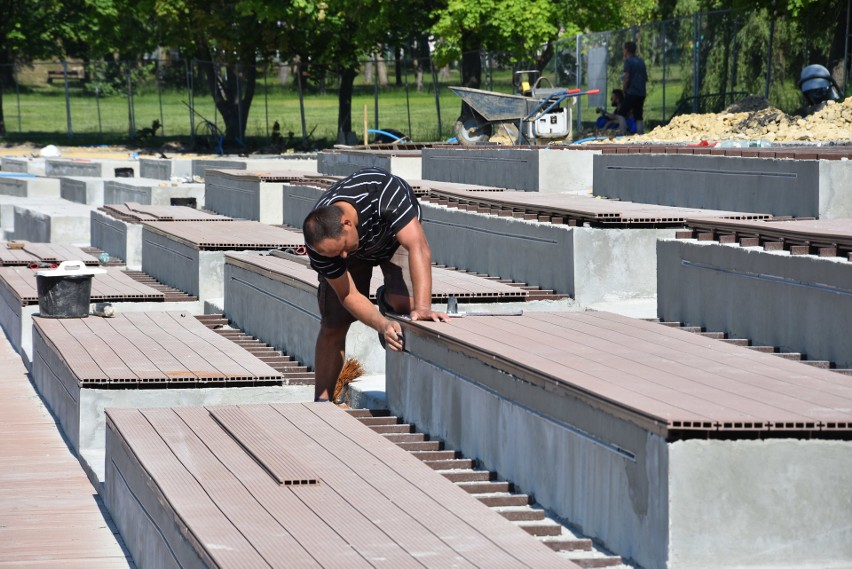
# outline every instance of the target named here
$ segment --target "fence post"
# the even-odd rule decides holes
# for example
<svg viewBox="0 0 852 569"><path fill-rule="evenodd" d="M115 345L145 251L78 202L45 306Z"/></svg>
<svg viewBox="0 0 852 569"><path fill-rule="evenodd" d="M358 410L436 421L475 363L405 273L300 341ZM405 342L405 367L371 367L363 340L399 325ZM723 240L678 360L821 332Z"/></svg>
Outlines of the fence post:
<svg viewBox="0 0 852 569"><path fill-rule="evenodd" d="M438 130L439 140L443 139L443 134L440 104L440 97L437 70L435 66L430 53L429 58L430 67L432 72L433 84L438 122Z"/></svg>
<svg viewBox="0 0 852 569"><path fill-rule="evenodd" d="M70 104L69 85L68 76L67 61L62 61L64 84L67 124L67 134L68 138L73 138L73 132L71 110Z"/></svg>
<svg viewBox="0 0 852 569"><path fill-rule="evenodd" d="M266 134L266 144L269 145L270 144L269 123L268 98L268 74L269 70L267 61L267 66L264 71L264 96L265 112Z"/></svg>
<svg viewBox="0 0 852 569"><path fill-rule="evenodd" d="M405 84L406 103L407 113L408 135L410 140L414 140L414 136L412 131L410 107L409 90L407 70L407 66L406 63L407 59L405 56L402 58L403 72Z"/></svg>
<svg viewBox="0 0 852 569"><path fill-rule="evenodd" d="M191 64L190 60L185 60L186 78L188 94L188 106L190 129L190 136L192 144L195 145L195 137L196 135L194 121L194 104L193 97L192 74Z"/></svg>
<svg viewBox="0 0 852 569"><path fill-rule="evenodd" d="M21 105L20 101L20 97L19 84L17 70L17 63L13 68L14 79L16 92L17 109L18 117L17 115L18 128L18 132L21 133L22 131Z"/></svg>
<svg viewBox="0 0 852 569"><path fill-rule="evenodd" d="M775 0L772 0L771 4L770 23L770 30L768 42L767 68L766 77L765 98L769 99L770 88L772 80L772 53L774 36L775 22Z"/></svg>
<svg viewBox="0 0 852 569"><path fill-rule="evenodd" d="M845 33L844 52L843 92L844 97L846 94L849 70L850 70L849 44L850 36L850 11L852 11L852 0L847 0Z"/></svg>
<svg viewBox="0 0 852 569"><path fill-rule="evenodd" d="M301 120L302 136L303 150L306 150L305 146L307 142L306 120L303 95L302 76L302 62L300 57L297 63L297 83L299 99L300 112Z"/></svg>
<svg viewBox="0 0 852 569"><path fill-rule="evenodd" d="M581 33L576 36L575 47L576 59L575 57L577 89L580 89L582 81L582 66L581 62L582 46L583 37ZM578 133L582 131L582 114L581 109L579 109L576 117L577 129Z"/></svg>
<svg viewBox="0 0 852 569"><path fill-rule="evenodd" d="M161 67L159 58L158 58L155 65L156 81L158 95L160 122L161 135L165 136L166 133L164 121L162 94L160 76L160 71ZM152 136L156 136L156 132L154 132Z"/></svg>
<svg viewBox="0 0 852 569"><path fill-rule="evenodd" d="M379 86L378 55L375 51L373 55L374 95L374 128L379 131ZM366 140L366 133L365 138Z"/></svg>
<svg viewBox="0 0 852 569"><path fill-rule="evenodd" d="M700 66L700 38L701 12L693 13L693 113L698 113L699 105L699 89L700 84L699 80Z"/></svg>
<svg viewBox="0 0 852 569"><path fill-rule="evenodd" d="M666 47L667 43L666 30L666 21L663 19L661 29L663 49L662 50L662 115L661 120L664 124L666 121L666 98L667 52Z"/></svg>
<svg viewBox="0 0 852 569"><path fill-rule="evenodd" d="M93 74L96 78L95 92L96 106L98 118L98 131L99 137L103 135L102 122L102 118L100 106L100 99L101 85L99 77L95 72L93 67Z"/></svg>
<svg viewBox="0 0 852 569"><path fill-rule="evenodd" d="M133 98L132 83L131 72L129 64L127 64L128 66L126 70L126 78L128 94L128 106L129 128L129 134L130 140L135 140L135 122Z"/></svg>

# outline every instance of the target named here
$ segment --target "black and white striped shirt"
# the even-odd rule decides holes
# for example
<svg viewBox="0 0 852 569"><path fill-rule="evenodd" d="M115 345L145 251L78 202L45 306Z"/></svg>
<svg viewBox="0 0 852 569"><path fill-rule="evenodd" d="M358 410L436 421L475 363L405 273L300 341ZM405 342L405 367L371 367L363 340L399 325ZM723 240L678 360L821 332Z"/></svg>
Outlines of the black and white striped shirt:
<svg viewBox="0 0 852 569"><path fill-rule="evenodd" d="M323 193L313 208L324 207L343 200L354 206L358 214L359 248L349 256L377 265L389 260L399 246L395 234L413 219L422 217L420 207L412 189L404 180L378 168L368 168L359 171L335 184ZM308 247L308 254L312 268L326 278L336 278L342 275L346 268L345 261L339 257L331 258L322 256Z"/></svg>

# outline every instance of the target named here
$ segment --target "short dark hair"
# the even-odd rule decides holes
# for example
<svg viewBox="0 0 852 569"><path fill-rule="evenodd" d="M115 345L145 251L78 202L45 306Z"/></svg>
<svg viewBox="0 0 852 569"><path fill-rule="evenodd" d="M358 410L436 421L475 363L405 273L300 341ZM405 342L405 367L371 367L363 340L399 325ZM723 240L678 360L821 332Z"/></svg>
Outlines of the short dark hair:
<svg viewBox="0 0 852 569"><path fill-rule="evenodd" d="M628 41L624 43L624 48L628 53L632 54L636 54L637 50L637 46L635 42L629 41Z"/></svg>
<svg viewBox="0 0 852 569"><path fill-rule="evenodd" d="M621 89L616 88L618 89L613 89L612 94L622 100L624 99L624 91Z"/></svg>
<svg viewBox="0 0 852 569"><path fill-rule="evenodd" d="M343 233L342 217L344 212L338 205L332 204L332 205L316 208L307 215L303 223L303 233L306 245L313 246L326 239L338 239Z"/></svg>

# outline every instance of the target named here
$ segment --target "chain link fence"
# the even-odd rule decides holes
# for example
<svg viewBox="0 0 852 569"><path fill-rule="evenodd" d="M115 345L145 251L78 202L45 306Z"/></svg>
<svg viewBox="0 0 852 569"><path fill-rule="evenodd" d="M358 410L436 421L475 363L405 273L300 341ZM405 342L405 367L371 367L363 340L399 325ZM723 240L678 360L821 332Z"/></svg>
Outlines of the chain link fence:
<svg viewBox="0 0 852 569"><path fill-rule="evenodd" d="M802 68L816 62L830 68L846 93L849 61L841 57L832 65L832 43L843 30L816 22L810 27L761 9L753 11L713 11L621 30L561 38L546 52L542 76L555 86L600 90L601 94L580 98L574 112L578 131L596 119L594 108L609 106L609 92L621 86L623 42L636 41L649 74L645 121L651 127L682 113L717 112L747 95L761 95L786 112L795 112L802 102L796 83ZM214 100L206 71L223 69L210 62L155 58L132 62L43 62L22 66L0 66L0 91L6 136L34 140L63 137L74 143L125 142L140 144L167 139L189 139L196 145L221 150L226 127ZM403 51L378 55L362 63L355 81L352 104L352 129L360 144L366 131L371 141L381 133L423 142L444 140L451 135L462 102L445 87L463 83L458 65L437 68L429 57L418 59ZM250 105L248 113L238 112L245 138L235 137L231 144L273 145L304 148L337 142L339 80L332 70L300 73L298 65L282 61L247 70L231 70L229 85L235 91L234 106ZM481 53L483 89L506 93L517 92L513 72L536 64L513 64L505 54Z"/></svg>

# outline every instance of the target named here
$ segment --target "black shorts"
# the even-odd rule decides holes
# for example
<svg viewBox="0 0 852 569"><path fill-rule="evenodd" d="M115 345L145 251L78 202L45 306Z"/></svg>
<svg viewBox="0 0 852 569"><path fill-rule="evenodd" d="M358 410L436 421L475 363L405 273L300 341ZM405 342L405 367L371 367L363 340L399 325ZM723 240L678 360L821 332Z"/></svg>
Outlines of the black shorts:
<svg viewBox="0 0 852 569"><path fill-rule="evenodd" d="M413 291L409 267L408 252L403 247L399 247L392 258L379 266L383 275L385 289L388 294L412 297ZM342 304L333 289L324 277L320 276L317 295L321 319L321 325L334 328L347 326L356 320ZM371 287L375 265L356 258L348 258L346 262L347 270L351 276L358 292L369 298L371 290L377 288L379 283Z"/></svg>
<svg viewBox="0 0 852 569"><path fill-rule="evenodd" d="M632 110L634 121L643 121L643 113L645 97L640 97L633 95L626 95L622 103L616 111L616 114L625 117L629 116Z"/></svg>

